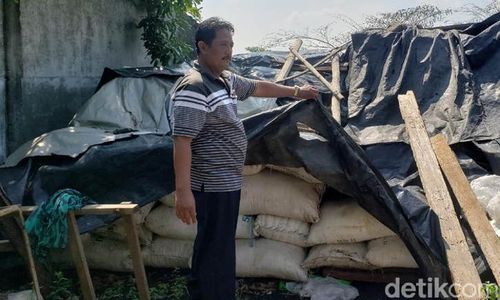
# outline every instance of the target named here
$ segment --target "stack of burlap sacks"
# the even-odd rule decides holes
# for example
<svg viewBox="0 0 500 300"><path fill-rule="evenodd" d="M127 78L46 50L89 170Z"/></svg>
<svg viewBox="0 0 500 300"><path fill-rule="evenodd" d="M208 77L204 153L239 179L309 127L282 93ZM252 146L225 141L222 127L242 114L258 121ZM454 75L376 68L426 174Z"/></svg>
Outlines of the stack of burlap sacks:
<svg viewBox="0 0 500 300"><path fill-rule="evenodd" d="M404 244L397 236L358 205L354 199L321 199L326 186L301 168L287 168L275 166L245 166L244 179L236 237L237 277L270 277L298 281L307 281L308 270L327 266L345 269L371 270L390 267L409 268L418 267ZM175 216L174 201L174 193L160 199L161 204L152 209L152 204L143 207L136 218L145 265L153 267L189 267L196 230L196 225L185 225ZM83 238L89 267L120 271L131 271L132 267L126 242L122 221L118 220L108 228L99 230Z"/></svg>

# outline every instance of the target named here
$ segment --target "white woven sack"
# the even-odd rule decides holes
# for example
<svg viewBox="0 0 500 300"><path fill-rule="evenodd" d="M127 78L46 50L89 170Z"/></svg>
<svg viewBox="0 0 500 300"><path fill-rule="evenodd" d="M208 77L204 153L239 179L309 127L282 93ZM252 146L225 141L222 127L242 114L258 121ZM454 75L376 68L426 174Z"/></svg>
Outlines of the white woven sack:
<svg viewBox="0 0 500 300"><path fill-rule="evenodd" d="M307 281L307 272L301 265L305 257L305 249L297 246L277 241L265 239L248 240L238 239L236 242L236 275L239 277L266 277L297 281Z"/></svg>
<svg viewBox="0 0 500 300"><path fill-rule="evenodd" d="M244 165L243 168L242 175L245 176L249 176L254 175L258 173L264 169L264 166L262 165Z"/></svg>
<svg viewBox="0 0 500 300"><path fill-rule="evenodd" d="M188 263L191 258L192 254L194 241L177 240L159 237L154 239L152 244L143 249L143 259L146 266L161 268L173 268L177 267L182 268L188 268Z"/></svg>
<svg viewBox="0 0 500 300"><path fill-rule="evenodd" d="M119 218L119 219L109 225L105 227L94 230L91 234L107 239L122 241L127 241L127 233L124 222L123 218ZM133 218L137 228L138 232L139 242L143 245L149 245L152 241L152 233L146 228L143 225L145 217L148 215L154 205L154 202L145 205L139 209L139 211L134 214Z"/></svg>
<svg viewBox="0 0 500 300"><path fill-rule="evenodd" d="M299 220L268 215L258 215L255 222L254 230L256 234L268 239L280 241L296 245L302 247L307 247L307 238L310 228L310 224Z"/></svg>
<svg viewBox="0 0 500 300"><path fill-rule="evenodd" d="M322 267L332 267L350 269L370 270L376 268L369 263L365 257L367 250L366 243L362 243L340 244L330 244L320 245L312 247L306 259L303 264L305 268L310 269Z"/></svg>
<svg viewBox="0 0 500 300"><path fill-rule="evenodd" d="M310 222L317 222L319 218L319 207L321 196L325 186L322 184L311 184L297 178L283 174L279 172L274 172L266 169L261 172L252 176L244 176L241 195L240 210L240 214L245 215L254 215L265 214L278 216Z"/></svg>
<svg viewBox="0 0 500 300"><path fill-rule="evenodd" d="M395 236L393 232L358 205L356 201L352 199L324 202L321 207L320 212L320 221L312 225L308 238L308 245L329 244L342 244L360 242L374 239L386 236Z"/></svg>
<svg viewBox="0 0 500 300"><path fill-rule="evenodd" d="M197 232L197 224L188 225L183 223L175 214L175 208L169 207L165 205L160 205L151 211L151 212L146 218L145 226L153 232L163 237L172 239L189 240L194 240ZM253 218L239 215L238 220L236 234L236 238L254 238L253 227Z"/></svg>
<svg viewBox="0 0 500 300"><path fill-rule="evenodd" d="M159 200L161 203L170 207L175 207L175 191L171 193L166 195L159 199Z"/></svg>
<svg viewBox="0 0 500 300"><path fill-rule="evenodd" d="M310 183L321 184L322 182L310 174L302 167L296 168L292 167L288 167L273 165L267 165L264 167L274 170L293 176Z"/></svg>
<svg viewBox="0 0 500 300"><path fill-rule="evenodd" d="M133 270L133 267L129 248L127 243L108 239L98 239L90 235L82 235L81 237L88 266L92 269L97 269L120 272L129 272Z"/></svg>
<svg viewBox="0 0 500 300"><path fill-rule="evenodd" d="M412 268L419 268L413 257L402 240L397 236L393 236L391 237L386 237L369 241L368 246L368 251L366 255L367 260L372 264L378 267L385 268L391 267Z"/></svg>

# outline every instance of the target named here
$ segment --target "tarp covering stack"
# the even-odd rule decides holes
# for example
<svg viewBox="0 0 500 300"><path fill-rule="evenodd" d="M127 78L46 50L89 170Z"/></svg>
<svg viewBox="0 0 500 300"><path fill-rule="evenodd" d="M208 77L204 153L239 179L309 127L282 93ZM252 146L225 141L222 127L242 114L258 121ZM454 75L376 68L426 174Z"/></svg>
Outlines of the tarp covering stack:
<svg viewBox="0 0 500 300"><path fill-rule="evenodd" d="M384 265L383 261L374 258L381 244L409 251L425 276L446 279L448 274L438 219L426 202L396 101L397 94L411 90L415 92L429 133L443 132L453 146L470 180L492 173L500 175L500 127L496 125L500 115L499 79L500 60L498 34L500 14L462 31L400 27L388 32L370 31L353 35L351 45L342 57L341 88L348 101L342 104L343 118L342 125L336 123L324 105L328 101L305 101L288 104L245 118L244 123L249 143L246 164L292 168L302 168L308 174L327 186L318 218L295 215L295 219L314 226L321 224L321 213L331 205L349 205L338 201L349 199L376 219L381 228L397 235L399 239L389 234L356 241L364 244L350 252L362 253L370 265ZM107 69L96 93L76 116L71 127L47 134L26 144L8 158L6 167L0 170L0 181L13 203L40 204L60 188L73 188L102 203L118 203L125 200L145 205L173 192L172 145L168 124L168 90L182 73L173 71L127 70L112 71ZM284 55L266 53L235 56L234 70L252 78L273 79L284 59ZM83 232L111 222L114 218L86 217L78 219ZM322 87L313 76L309 75L286 81L290 85L308 82ZM253 210L241 213L257 215L256 223L262 225L271 213ZM316 248L315 252L342 252L343 243L320 242L324 245L337 245L339 249L323 250ZM268 169L247 178L281 172ZM306 56L314 60L326 55L317 53ZM301 249L311 246L304 235L304 246L295 245ZM243 113L249 116L258 105ZM97 106L111 109L104 114ZM119 119L112 115L114 111L121 112ZM265 108L278 106L268 101ZM278 99L279 105L291 99ZM331 99L324 88L324 99ZM249 241L242 241L241 245L250 246ZM294 224L299 232L302 225ZM260 235L271 235L262 230ZM179 262L185 266L185 259Z"/></svg>

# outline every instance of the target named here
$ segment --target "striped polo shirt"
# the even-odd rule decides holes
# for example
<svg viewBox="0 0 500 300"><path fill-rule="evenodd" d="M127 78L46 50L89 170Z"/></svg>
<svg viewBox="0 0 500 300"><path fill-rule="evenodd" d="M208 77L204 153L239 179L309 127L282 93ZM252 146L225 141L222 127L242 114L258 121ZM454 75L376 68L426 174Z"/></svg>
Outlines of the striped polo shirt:
<svg viewBox="0 0 500 300"><path fill-rule="evenodd" d="M257 81L244 78L228 71L224 71L218 79L203 66L196 62L194 66L184 77L176 88L172 97L173 105L172 118L173 136L183 136L193 138L191 145L192 153L191 180L191 188L196 191L215 192L224 192L240 190L242 181L242 170L245 159L247 144L247 140L243 125L237 114L237 100L243 100L247 98L255 91Z"/></svg>

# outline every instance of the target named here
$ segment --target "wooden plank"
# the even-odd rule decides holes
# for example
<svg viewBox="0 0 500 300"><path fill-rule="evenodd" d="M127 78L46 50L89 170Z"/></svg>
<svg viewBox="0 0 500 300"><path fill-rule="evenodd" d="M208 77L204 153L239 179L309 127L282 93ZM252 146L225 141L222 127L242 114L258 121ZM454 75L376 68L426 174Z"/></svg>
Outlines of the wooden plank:
<svg viewBox="0 0 500 300"><path fill-rule="evenodd" d="M23 238L25 245L25 250L27 254L29 270L31 274L33 283L33 287L35 294L36 298L40 300L44 300L41 293L40 286L36 270L36 267L34 259L32 254L31 247L28 235L26 231L24 229L24 220L22 212L18 206L17 208L17 216L23 228L22 233Z"/></svg>
<svg viewBox="0 0 500 300"><path fill-rule="evenodd" d="M133 215L127 214L123 215L125 227L127 234L127 239L132 259L136 282L138 292L140 300L149 300L150 298L149 289L142 256L136 225L133 218Z"/></svg>
<svg viewBox="0 0 500 300"><path fill-rule="evenodd" d="M456 284L456 294L459 295L458 299L481 299L476 297L467 297L468 293L464 293L460 287L466 287L472 284L476 287L481 286L481 281L475 267L473 259L460 226L459 221L455 213L453 203L448 191L445 181L440 171L438 162L433 150L422 118L414 95L412 91L408 91L406 95L398 95L398 99L401 112L409 136L411 148L418 167L419 173L428 203L437 215L440 222L440 226L446 249L446 253L452 281Z"/></svg>
<svg viewBox="0 0 500 300"><path fill-rule="evenodd" d="M332 93L331 104L331 112L334 119L340 124L341 122L341 99L336 96L340 94L340 71L339 56L335 55L332 59L331 68L332 74L332 78L331 85L333 89L337 91L337 93Z"/></svg>
<svg viewBox="0 0 500 300"><path fill-rule="evenodd" d="M91 300L96 299L95 293L87 263L85 256L84 251L77 224L75 214L73 211L69 211L67 216L68 220L69 237L69 241L71 252L76 269L78 275L83 297L86 300Z"/></svg>
<svg viewBox="0 0 500 300"><path fill-rule="evenodd" d="M275 76L275 81L278 81L284 79L289 73L293 65L295 58L294 53L290 52L287 57L279 73ZM290 47L297 51L299 50L302 44L303 43L301 39L296 39L291 43Z"/></svg>
<svg viewBox="0 0 500 300"><path fill-rule="evenodd" d="M77 215L92 215L111 214L115 213L124 214L132 214L136 212L139 208L138 204L126 203L128 204L103 204L87 205L78 210L74 212ZM23 213L28 214L32 213L36 208L36 206L21 206Z"/></svg>
<svg viewBox="0 0 500 300"><path fill-rule="evenodd" d="M489 222L485 212L480 205L454 153L448 145L445 135L439 134L431 138L431 142L441 168L462 210L464 215L472 230L482 250L496 280L497 283L500 283L500 241Z"/></svg>
<svg viewBox="0 0 500 300"><path fill-rule="evenodd" d="M16 205L11 205L4 207L0 208L0 218L6 217L12 214L17 213L20 209L20 207Z"/></svg>
<svg viewBox="0 0 500 300"><path fill-rule="evenodd" d="M308 68L332 93L336 97L342 101L344 97L338 92L340 91L335 90L327 80L304 58L296 51L292 48L290 48L290 51Z"/></svg>
<svg viewBox="0 0 500 300"><path fill-rule="evenodd" d="M7 218L1 219L0 217L0 231L3 236L7 238L14 251L21 255L28 262L28 253L26 253L25 243L22 237L23 226L13 218ZM42 295L50 292L48 288L52 283L52 275L53 273L48 266L44 264L40 264L35 261L35 264L37 276L42 291ZM0 207L10 206L11 202L8 198L2 186L0 184Z"/></svg>

